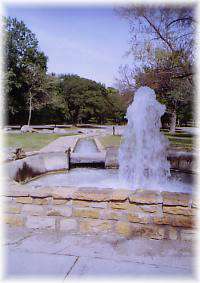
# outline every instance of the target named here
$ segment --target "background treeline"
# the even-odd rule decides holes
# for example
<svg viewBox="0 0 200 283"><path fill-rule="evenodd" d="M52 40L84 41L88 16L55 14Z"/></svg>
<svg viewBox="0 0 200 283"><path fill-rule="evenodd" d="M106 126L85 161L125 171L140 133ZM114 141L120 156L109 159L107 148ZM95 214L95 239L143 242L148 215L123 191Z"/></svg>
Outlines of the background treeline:
<svg viewBox="0 0 200 283"><path fill-rule="evenodd" d="M109 87L107 88L102 84L89 79L83 78L73 74L65 74L57 75L47 73L47 56L39 50L38 42L35 36L26 26L23 22L12 18L5 18L5 45L6 69L5 76L6 80L5 89L7 103L6 108L7 124L29 124L70 123L74 124L79 123L118 123L123 121L126 110L126 106L122 97L117 89Z"/></svg>
<svg viewBox="0 0 200 283"><path fill-rule="evenodd" d="M166 114L162 118L162 122L170 128L171 132L175 131L175 125L184 125L193 120L193 107L194 85L193 81L194 65L194 34L195 30L194 7L143 7L130 6L117 10L119 14L130 22L130 44L129 57L134 63L120 67L119 78L115 88L106 86L100 83L68 73L59 75L47 73L47 56L39 48L39 44L35 36L26 26L23 22L12 18L5 18L5 56L6 60L5 73L5 91L7 104L5 108L7 119L7 124L49 124L68 123L72 124L81 123L124 123L127 106L133 100L135 88L146 85L154 89L159 100L167 106Z"/></svg>

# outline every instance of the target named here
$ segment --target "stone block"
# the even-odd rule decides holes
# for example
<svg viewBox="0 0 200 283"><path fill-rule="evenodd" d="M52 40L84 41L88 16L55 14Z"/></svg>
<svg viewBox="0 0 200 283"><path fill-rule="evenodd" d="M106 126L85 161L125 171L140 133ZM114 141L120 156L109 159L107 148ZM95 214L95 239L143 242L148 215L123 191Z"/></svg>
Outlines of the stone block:
<svg viewBox="0 0 200 283"><path fill-rule="evenodd" d="M160 224L158 225L166 224L165 222L164 224L163 217L163 213L161 214L157 214L159 215L153 214L151 218L152 219L152 223L155 224Z"/></svg>
<svg viewBox="0 0 200 283"><path fill-rule="evenodd" d="M91 220L86 219L82 219L81 221L80 219L80 232L82 233L91 234L106 233L112 231L112 225L111 221L103 220L97 219L99 220L93 219L89 219Z"/></svg>
<svg viewBox="0 0 200 283"><path fill-rule="evenodd" d="M27 216L26 226L27 228L36 229L55 229L55 218L53 218L46 216L48 217L29 216L28 218Z"/></svg>
<svg viewBox="0 0 200 283"><path fill-rule="evenodd" d="M127 200L128 197L130 192L131 191L123 189L121 190L113 190L111 194L110 200L119 201L123 201Z"/></svg>
<svg viewBox="0 0 200 283"><path fill-rule="evenodd" d="M143 226L142 236L153 239L161 240L164 239L165 235L165 231L164 227L156 226L149 226L145 227Z"/></svg>
<svg viewBox="0 0 200 283"><path fill-rule="evenodd" d="M101 219L116 220L127 220L127 213L126 211L110 210L105 210L101 212Z"/></svg>
<svg viewBox="0 0 200 283"><path fill-rule="evenodd" d="M39 205L47 205L49 202L48 198L34 198L33 201L34 204Z"/></svg>
<svg viewBox="0 0 200 283"><path fill-rule="evenodd" d="M39 215L41 216L45 214L43 207L39 205L31 204L24 204L22 208L22 213L25 214L34 216Z"/></svg>
<svg viewBox="0 0 200 283"><path fill-rule="evenodd" d="M50 190L51 193L51 196L55 199L69 199L73 198L73 194L75 193L76 189L76 187L69 187L71 188L66 187L62 188L64 187L57 187Z"/></svg>
<svg viewBox="0 0 200 283"><path fill-rule="evenodd" d="M77 208L73 208L73 216L78 217L94 218L99 218L100 214L99 210L95 209L86 209L82 208L82 209Z"/></svg>
<svg viewBox="0 0 200 283"><path fill-rule="evenodd" d="M78 224L76 220L74 219L61 219L60 222L60 230L63 231L73 231L73 232L77 231L78 227Z"/></svg>
<svg viewBox="0 0 200 283"><path fill-rule="evenodd" d="M127 201L125 202L111 202L109 203L109 207L113 209L125 210L128 209L129 205L129 202Z"/></svg>
<svg viewBox="0 0 200 283"><path fill-rule="evenodd" d="M72 204L73 206L84 207L90 207L91 202L86 201L82 200L72 200Z"/></svg>
<svg viewBox="0 0 200 283"><path fill-rule="evenodd" d="M68 203L68 200L64 199L53 199L52 201L52 205L60 205Z"/></svg>
<svg viewBox="0 0 200 283"><path fill-rule="evenodd" d="M15 214L20 214L22 210L22 206L19 204L12 204L10 205L4 205L4 211L8 213Z"/></svg>
<svg viewBox="0 0 200 283"><path fill-rule="evenodd" d="M72 215L72 207L62 206L63 207L58 206L60 207L51 207L47 208L47 216L56 216L71 217Z"/></svg>
<svg viewBox="0 0 200 283"><path fill-rule="evenodd" d="M181 215L190 216L195 215L195 209L189 208L191 207L177 206L163 206L163 212L166 213L170 214Z"/></svg>
<svg viewBox="0 0 200 283"><path fill-rule="evenodd" d="M117 223L116 221L115 227L115 231L119 234L123 236L127 237L131 235L131 228L130 223L118 221Z"/></svg>
<svg viewBox="0 0 200 283"><path fill-rule="evenodd" d="M128 213L128 220L129 222L138 223L142 223L147 224L152 222L151 219L150 215L148 214L134 214Z"/></svg>
<svg viewBox="0 0 200 283"><path fill-rule="evenodd" d="M167 224L173 226L179 227L183 227L192 228L194 225L194 221L193 217L189 216L181 215L175 215L164 213L163 216L161 225L162 224Z"/></svg>
<svg viewBox="0 0 200 283"><path fill-rule="evenodd" d="M155 239L159 240L164 239L165 235L165 231L164 227L162 227L158 225L146 225L142 224L132 223L130 227L131 227L131 236L140 236L148 238Z"/></svg>
<svg viewBox="0 0 200 283"><path fill-rule="evenodd" d="M17 203L30 204L34 201L33 200L32 197L18 197L15 199Z"/></svg>
<svg viewBox="0 0 200 283"><path fill-rule="evenodd" d="M98 202L105 201L109 201L111 195L112 189L104 189L98 190L94 188L94 189L81 188L73 193L73 197L71 198L78 200L83 200L100 201Z"/></svg>
<svg viewBox="0 0 200 283"><path fill-rule="evenodd" d="M162 192L163 201L163 205L174 206L189 206L189 205L191 201L191 195L186 193L167 192Z"/></svg>
<svg viewBox="0 0 200 283"><path fill-rule="evenodd" d="M155 205L152 204L148 205L139 205L139 209L140 207L141 211L151 213L158 213L158 214L162 213L162 204L157 204Z"/></svg>
<svg viewBox="0 0 200 283"><path fill-rule="evenodd" d="M160 193L155 191L147 190L137 189L139 190L137 190L129 195L129 199L131 203L149 204L157 204L162 203L162 197Z"/></svg>
<svg viewBox="0 0 200 283"><path fill-rule="evenodd" d="M162 204L147 204L149 205L143 204L135 204L133 203L129 205L129 212L134 213L138 213L145 214L149 213L150 214L162 214Z"/></svg>
<svg viewBox="0 0 200 283"><path fill-rule="evenodd" d="M10 225L11 226L15 226L19 227L24 226L24 218L22 216L10 214L6 214L8 215L4 215L4 217L3 217L6 224Z"/></svg>

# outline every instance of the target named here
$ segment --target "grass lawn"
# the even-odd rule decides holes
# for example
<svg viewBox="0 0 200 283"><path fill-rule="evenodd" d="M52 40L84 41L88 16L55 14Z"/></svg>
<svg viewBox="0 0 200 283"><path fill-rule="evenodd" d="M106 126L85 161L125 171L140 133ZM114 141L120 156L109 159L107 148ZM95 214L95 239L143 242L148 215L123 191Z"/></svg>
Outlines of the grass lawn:
<svg viewBox="0 0 200 283"><path fill-rule="evenodd" d="M108 135L99 137L98 138L104 148L106 148L112 146L119 147L121 142L121 135Z"/></svg>
<svg viewBox="0 0 200 283"><path fill-rule="evenodd" d="M192 135L185 133L177 133L174 135L173 135L168 132L164 132L165 136L169 139L171 148L177 148L185 150L192 150L194 146L193 144L193 140ZM100 137L99 138L100 142L101 142L103 147L106 148L112 146L114 146L119 147L121 142L121 136L119 135L114 136L112 135L108 135Z"/></svg>
<svg viewBox="0 0 200 283"><path fill-rule="evenodd" d="M34 151L39 150L45 146L49 143L58 138L62 136L70 136L73 134L66 134L62 135L58 134L53 134L33 133L27 133L21 134L11 133L7 133L3 136L5 137L4 141L5 147L21 147L26 151Z"/></svg>

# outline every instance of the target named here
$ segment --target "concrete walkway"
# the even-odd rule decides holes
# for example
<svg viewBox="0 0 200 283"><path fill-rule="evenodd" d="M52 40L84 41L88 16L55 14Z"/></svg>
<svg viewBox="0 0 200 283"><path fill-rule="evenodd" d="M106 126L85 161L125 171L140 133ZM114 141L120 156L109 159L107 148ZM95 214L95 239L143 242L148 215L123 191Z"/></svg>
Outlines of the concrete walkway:
<svg viewBox="0 0 200 283"><path fill-rule="evenodd" d="M47 230L42 232L27 230L23 228L8 228L5 237L4 252L4 265L4 279L16 279L23 276L28 279L32 278L30 277L58 279L62 280L72 278L81 278L86 279L92 276L97 279L104 278L110 276L117 276L119 279L144 278L148 275L148 278L163 277L164 280L167 276L171 278L190 279L194 278L194 273L192 245L190 242L145 239L139 238L127 239L110 235L96 236L71 235L66 233L58 234Z"/></svg>
<svg viewBox="0 0 200 283"><path fill-rule="evenodd" d="M85 137L82 135L76 135L74 136L66 136L58 138L41 149L40 152L50 152L61 151L65 152L69 147L73 150L74 147L77 141L80 137Z"/></svg>

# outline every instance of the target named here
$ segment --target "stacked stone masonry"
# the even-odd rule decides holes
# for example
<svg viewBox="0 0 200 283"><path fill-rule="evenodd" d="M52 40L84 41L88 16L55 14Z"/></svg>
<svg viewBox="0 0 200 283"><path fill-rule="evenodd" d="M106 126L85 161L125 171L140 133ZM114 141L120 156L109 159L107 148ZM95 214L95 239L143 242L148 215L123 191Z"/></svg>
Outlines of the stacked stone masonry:
<svg viewBox="0 0 200 283"><path fill-rule="evenodd" d="M2 195L5 223L12 226L24 226L31 229L52 229L58 231L65 231L70 233L85 234L115 233L129 238L137 236L141 236L155 239L192 240L195 235L195 217L197 208L197 204L190 194L166 192L161 192L146 190L142 190L131 191L123 189L119 190L105 189L65 187L30 189L21 185L14 185L14 182L10 190L6 192Z"/></svg>

